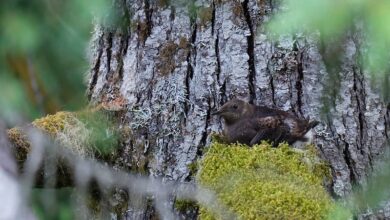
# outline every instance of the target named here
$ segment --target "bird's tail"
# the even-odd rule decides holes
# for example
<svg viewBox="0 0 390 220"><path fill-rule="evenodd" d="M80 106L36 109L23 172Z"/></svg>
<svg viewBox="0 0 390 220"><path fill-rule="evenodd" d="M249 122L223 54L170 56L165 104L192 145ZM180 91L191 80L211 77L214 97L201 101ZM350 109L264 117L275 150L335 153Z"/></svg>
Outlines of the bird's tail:
<svg viewBox="0 0 390 220"><path fill-rule="evenodd" d="M320 123L321 122L317 121L313 120L315 121L310 121L307 125L305 130L303 131L302 136L302 141L305 141L305 139L304 135L309 132L309 131Z"/></svg>
<svg viewBox="0 0 390 220"><path fill-rule="evenodd" d="M314 121L309 122L307 127L307 131L313 128L319 124L321 122L317 121L314 120Z"/></svg>
<svg viewBox="0 0 390 220"><path fill-rule="evenodd" d="M308 123L306 128L302 134L302 136L297 140L304 142L311 142L313 134L314 133L309 132L309 131L320 123L319 121L312 121Z"/></svg>

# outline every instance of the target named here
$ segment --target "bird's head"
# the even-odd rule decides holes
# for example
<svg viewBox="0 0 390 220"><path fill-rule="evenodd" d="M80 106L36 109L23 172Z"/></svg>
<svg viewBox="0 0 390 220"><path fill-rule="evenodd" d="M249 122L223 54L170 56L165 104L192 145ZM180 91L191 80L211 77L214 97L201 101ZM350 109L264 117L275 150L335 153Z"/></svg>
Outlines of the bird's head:
<svg viewBox="0 0 390 220"><path fill-rule="evenodd" d="M218 111L214 112L213 115L219 115L224 119L227 124L232 124L236 122L245 116L251 109L251 105L243 100L237 99L236 98L229 101L219 108Z"/></svg>

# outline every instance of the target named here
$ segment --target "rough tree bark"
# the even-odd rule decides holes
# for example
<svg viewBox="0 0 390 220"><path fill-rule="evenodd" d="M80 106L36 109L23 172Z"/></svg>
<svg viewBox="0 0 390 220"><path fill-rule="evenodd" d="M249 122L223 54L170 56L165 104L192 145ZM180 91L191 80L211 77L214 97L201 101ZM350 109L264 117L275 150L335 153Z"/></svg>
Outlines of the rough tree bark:
<svg viewBox="0 0 390 220"><path fill-rule="evenodd" d="M337 197L347 196L353 184L362 182L371 169L374 160L384 149L389 133L389 109L371 85L368 74L362 70L357 60L362 48L360 35L350 34L346 37L338 70L332 77L337 77L339 85L333 105L325 118L320 116L324 98L328 93L324 91L334 86L326 83L331 75L318 46L318 36L285 36L276 41L271 39L265 34L264 25L275 9L272 0L216 1L195 1L198 8L195 19L188 7L151 0L123 0L120 7L122 15L132 21L127 30L107 28L97 24L91 44L91 67L88 77L88 96L92 104L100 104L111 111L118 111L122 126L131 128L133 137L123 144L121 159L117 162L119 166L130 169L146 169L150 175L163 177L170 180L187 181L191 179L188 165L199 158L210 140L210 132L221 132L222 125L218 118L212 117L210 113L232 97L240 97L252 102L291 111L301 117L308 117L322 121L315 131L315 143L325 159L329 162L333 172L332 194ZM148 205L138 209L138 214L147 212Z"/></svg>

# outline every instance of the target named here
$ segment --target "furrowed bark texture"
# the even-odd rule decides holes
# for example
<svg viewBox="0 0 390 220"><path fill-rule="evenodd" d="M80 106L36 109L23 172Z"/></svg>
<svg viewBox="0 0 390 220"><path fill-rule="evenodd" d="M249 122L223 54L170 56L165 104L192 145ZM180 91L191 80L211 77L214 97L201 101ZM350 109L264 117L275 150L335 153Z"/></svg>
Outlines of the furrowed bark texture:
<svg viewBox="0 0 390 220"><path fill-rule="evenodd" d="M210 132L220 132L222 128L221 120L209 114L231 97L239 97L255 103L292 111L299 116L318 120L322 122L315 130L315 143L332 168L333 179L332 190L336 197L343 197L349 193L353 184L362 182L370 170L375 157L383 151L389 132L389 108L381 100L375 89L371 87L368 75L359 67L358 58L361 49L359 36L351 34L347 37L343 46L340 64L334 74L329 74L330 70L318 48L318 36L305 37L298 35L281 37L278 41L269 39L265 33L264 24L270 17L274 9L271 1L198 1L194 4L198 9L195 17L189 7L149 0L124 0L120 11L132 21L127 30L109 29L96 25L91 45L91 68L88 77L88 95L92 104L100 104L114 111L120 111L122 126L133 130L132 137L124 144L118 165L125 168L146 170L150 175L163 177L170 180L181 181L191 180L188 165L201 156L203 148L210 142ZM326 117L320 117L327 94L326 89L335 90L334 108L330 109ZM138 216L145 216L147 205L138 210ZM338 85L328 84L336 76Z"/></svg>

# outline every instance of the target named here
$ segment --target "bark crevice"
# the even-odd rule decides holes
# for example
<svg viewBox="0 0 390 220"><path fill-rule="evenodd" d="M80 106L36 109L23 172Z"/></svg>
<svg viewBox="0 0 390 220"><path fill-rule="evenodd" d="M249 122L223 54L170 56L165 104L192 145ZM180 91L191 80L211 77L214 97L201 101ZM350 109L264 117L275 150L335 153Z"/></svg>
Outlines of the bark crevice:
<svg viewBox="0 0 390 220"><path fill-rule="evenodd" d="M386 112L384 116L384 121L385 135L387 140L389 140L389 137L390 133L389 135L390 129L389 131L390 119L390 104L388 104L386 110Z"/></svg>
<svg viewBox="0 0 390 220"><path fill-rule="evenodd" d="M197 154L198 156L202 156L203 155L203 151L204 145L205 147L207 142L208 132L209 125L211 114L211 99L209 96L207 102L207 106L206 117L205 124L200 141L199 150L198 148Z"/></svg>
<svg viewBox="0 0 390 220"><path fill-rule="evenodd" d="M219 35L217 32L215 42L214 48L215 46L216 64L216 69L215 73L216 75L217 83L219 87L220 103L218 104L222 105L225 102L227 101L226 90L226 79L224 79L223 83L220 82L221 76L221 64L219 46Z"/></svg>
<svg viewBox="0 0 390 220"><path fill-rule="evenodd" d="M198 29L198 25L196 23L193 25L193 29L191 37L191 48L190 52L194 58L193 61L194 62L193 66L196 66L196 59L195 59L197 55L196 45L197 33ZM191 74L191 78L192 80L192 76Z"/></svg>
<svg viewBox="0 0 390 220"><path fill-rule="evenodd" d="M216 62L216 76L218 84L220 83L221 66L220 60L219 45L219 36L217 35L215 40L215 44L214 48L215 46Z"/></svg>
<svg viewBox="0 0 390 220"><path fill-rule="evenodd" d="M256 100L256 92L254 82L255 84L255 77L256 73L255 66L254 43L254 34L252 22L251 17L249 10L248 5L249 0L245 0L242 4L243 12L247 25L249 29L250 33L247 37L247 53L249 57L248 61L249 71L248 78L249 98L249 102L252 103Z"/></svg>
<svg viewBox="0 0 390 220"><path fill-rule="evenodd" d="M220 88L220 97L221 95L220 103L221 107L227 100L226 89L226 81L225 79L221 87Z"/></svg>
<svg viewBox="0 0 390 220"><path fill-rule="evenodd" d="M98 54L96 60L96 62L92 69L92 77L88 90L88 100L91 100L92 94L98 79L100 65L103 52L103 46L104 32L101 37L99 39L97 47L99 48L98 50Z"/></svg>
<svg viewBox="0 0 390 220"><path fill-rule="evenodd" d="M112 49L113 37L113 33L111 32L109 32L107 38L107 42L106 55L107 69L106 80L110 77L111 67L111 63Z"/></svg>
<svg viewBox="0 0 390 220"><path fill-rule="evenodd" d="M267 69L269 73L270 84L271 94L271 99L274 106L276 106L275 93L274 81L272 73L268 70L270 69L268 67Z"/></svg>
<svg viewBox="0 0 390 220"><path fill-rule="evenodd" d="M117 80L122 81L123 81L123 69L124 61L123 57L125 56L127 48L127 37L122 35L121 37L120 48L120 56L117 56L117 62L119 66L118 71L118 75L119 79Z"/></svg>
<svg viewBox="0 0 390 220"><path fill-rule="evenodd" d="M126 24L122 28L125 40L125 47L123 48L123 52L122 54L126 55L128 50L129 41L131 37L131 30L130 26L132 25L131 16L132 13L131 12L127 4L127 0L123 0L121 5L123 9L124 24Z"/></svg>
<svg viewBox="0 0 390 220"><path fill-rule="evenodd" d="M145 23L139 23L138 26L138 30L142 43L145 44L146 39L150 36L152 29L153 24L152 21L153 8L151 6L149 0L144 0L144 8L143 8L145 15Z"/></svg>
<svg viewBox="0 0 390 220"><path fill-rule="evenodd" d="M300 115L303 115L302 111L302 107L303 103L302 104L303 88L303 82L304 78L303 69L303 65L302 61L303 55L302 51L300 51L298 47L298 43L295 39L293 46L293 51L295 52L295 56L297 72L297 78L295 86L297 94L297 109Z"/></svg>
<svg viewBox="0 0 390 220"><path fill-rule="evenodd" d="M361 101L364 102L364 100L360 100L361 98L364 99L365 94L363 86L363 84L359 78L356 68L353 68L353 90L355 94L355 97L357 106L358 116L359 136L360 136L359 141L360 146L363 146L364 134L365 124L364 109L364 103L361 103Z"/></svg>
<svg viewBox="0 0 390 220"><path fill-rule="evenodd" d="M191 35L191 42L189 52L188 52L186 60L187 64L187 70L185 78L185 82L186 94L185 93L186 100L190 100L190 81L192 80L194 72L194 69L191 63L191 57L194 53L194 56L196 56L196 48L194 48L195 46L196 39L197 25L195 24L190 26L194 27ZM184 112L186 116L188 115L189 107L189 102L186 102L184 106ZM184 118L185 122L187 121L186 117ZM194 65L196 65L195 63L194 61Z"/></svg>
<svg viewBox="0 0 390 220"><path fill-rule="evenodd" d="M354 162L350 152L349 145L348 143L344 141L344 147L343 154L345 162L350 172L349 171L350 176L349 177L352 184L356 183L357 179L356 174L355 176L354 166Z"/></svg>

